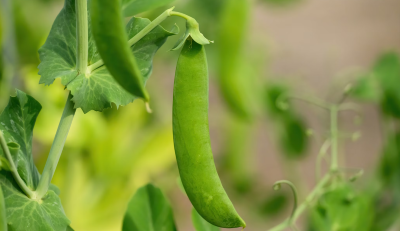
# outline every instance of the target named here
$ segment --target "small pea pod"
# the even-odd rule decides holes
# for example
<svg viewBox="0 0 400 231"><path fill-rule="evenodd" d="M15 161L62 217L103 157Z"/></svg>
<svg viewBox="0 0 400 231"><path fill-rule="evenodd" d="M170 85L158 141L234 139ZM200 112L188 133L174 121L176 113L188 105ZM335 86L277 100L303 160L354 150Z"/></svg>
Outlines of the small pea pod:
<svg viewBox="0 0 400 231"><path fill-rule="evenodd" d="M253 101L253 96L255 89L251 86L253 81L252 76L245 66L246 61L243 57L243 51L246 34L246 29L248 25L250 8L250 0L227 0L226 5L222 13L220 25L218 42L219 54L219 71L218 80L221 92L223 97L231 111L233 112L241 118L248 120L252 117L254 109L252 107Z"/></svg>
<svg viewBox="0 0 400 231"><path fill-rule="evenodd" d="M175 152L177 160L179 171L184 188L191 202L198 213L207 221L213 225L226 228L245 227L245 223L238 214L226 193L219 178L213 159L210 141L208 122L208 103L209 86L208 69L206 55L204 47L198 44L189 37L185 43L179 58L176 70L173 98L173 132Z"/></svg>
<svg viewBox="0 0 400 231"><path fill-rule="evenodd" d="M149 96L144 86L143 78L135 59L128 45L128 38L124 26L121 5L121 0L91 0L91 15L93 36L96 42L97 48L107 68L116 81L126 90L130 93L147 101L149 100Z"/></svg>

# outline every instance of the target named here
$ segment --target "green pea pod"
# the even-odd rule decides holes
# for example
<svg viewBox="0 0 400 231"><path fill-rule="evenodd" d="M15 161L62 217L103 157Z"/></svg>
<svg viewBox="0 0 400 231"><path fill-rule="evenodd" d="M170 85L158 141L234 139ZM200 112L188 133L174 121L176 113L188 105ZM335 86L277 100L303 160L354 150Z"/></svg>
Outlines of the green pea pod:
<svg viewBox="0 0 400 231"><path fill-rule="evenodd" d="M5 203L3 193L1 186L0 187L0 231L7 231L6 213L5 207Z"/></svg>
<svg viewBox="0 0 400 231"><path fill-rule="evenodd" d="M126 90L130 93L147 101L149 100L149 96L144 86L143 78L135 59L128 45L128 38L124 26L120 0L91 0L91 15L93 36L96 42L97 48L107 68L116 81Z"/></svg>
<svg viewBox="0 0 400 231"><path fill-rule="evenodd" d="M238 214L226 193L219 178L213 159L210 141L208 122L208 96L209 92L208 83L209 83L207 62L205 50L203 46L198 44L189 37L182 50L177 64L173 97L173 133L175 150L179 171L184 188L191 202L199 214L207 221L215 226L227 228L242 227L246 227L245 223Z"/></svg>
<svg viewBox="0 0 400 231"><path fill-rule="evenodd" d="M220 26L218 43L219 51L219 83L222 94L227 104L232 111L241 118L250 119L253 113L253 109L251 108L252 102L251 94L253 94L255 89L250 86L251 82L251 76L247 71L243 71L244 67L243 49L243 45L245 38L250 9L250 0L228 0L223 12Z"/></svg>

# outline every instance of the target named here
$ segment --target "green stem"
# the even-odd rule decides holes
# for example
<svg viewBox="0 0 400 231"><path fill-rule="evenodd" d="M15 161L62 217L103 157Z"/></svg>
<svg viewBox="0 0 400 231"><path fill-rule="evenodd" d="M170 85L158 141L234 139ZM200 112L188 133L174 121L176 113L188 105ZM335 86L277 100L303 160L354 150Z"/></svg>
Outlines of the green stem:
<svg viewBox="0 0 400 231"><path fill-rule="evenodd" d="M183 18L187 20L189 20L193 19L193 18L185 14L178 12L173 11L169 14L172 16L177 16Z"/></svg>
<svg viewBox="0 0 400 231"><path fill-rule="evenodd" d="M320 177L321 173L321 164L322 160L325 156L331 144L331 140L329 139L327 139L323 144L321 147L317 157L316 164L316 180L318 181Z"/></svg>
<svg viewBox="0 0 400 231"><path fill-rule="evenodd" d="M338 107L335 105L334 105L330 107L330 117L331 123L330 121L331 139L331 165L330 167L331 171L336 171L338 167Z"/></svg>
<svg viewBox="0 0 400 231"><path fill-rule="evenodd" d="M20 176L15 165L5 139L3 135L2 131L0 131L0 143L4 153L9 163L11 172L14 178L18 185L26 195L30 198L35 199L35 194L32 190L28 188L26 184Z"/></svg>
<svg viewBox="0 0 400 231"><path fill-rule="evenodd" d="M56 135L54 140L48 157L41 177L39 183L36 193L38 198L43 198L47 191L61 155L71 125L75 114L74 103L71 101L72 97L71 93L70 93L67 100L61 119L59 125Z"/></svg>
<svg viewBox="0 0 400 231"><path fill-rule="evenodd" d="M42 198L47 193L48 189L64 147L75 113L74 103L72 101L72 95L70 92L57 130L57 131L48 157L41 177L36 192L38 198ZM77 49L76 62L78 73L82 74L86 74L88 61L88 25L87 4L87 0L76 0L76 27Z"/></svg>
<svg viewBox="0 0 400 231"><path fill-rule="evenodd" d="M76 27L77 47L77 51L76 62L78 73L83 74L81 73L86 74L87 67L88 61L88 25L87 4L87 0L76 0Z"/></svg>
<svg viewBox="0 0 400 231"><path fill-rule="evenodd" d="M137 34L128 41L129 48L130 47L131 47L140 40L144 37L162 22L167 18L173 14L171 14L173 11L174 7L167 10L160 15L149 24ZM103 60L100 60L96 62L88 67L88 72L91 72L103 66L104 64Z"/></svg>
<svg viewBox="0 0 400 231"><path fill-rule="evenodd" d="M330 109L330 105L326 102L317 98L312 97L308 96L297 95L291 94L281 94L276 101L276 103L282 107L283 107L283 109L288 107L287 103L285 103L285 100L292 99L293 99L305 102L315 106L319 107L323 109L329 110Z"/></svg>
<svg viewBox="0 0 400 231"><path fill-rule="evenodd" d="M18 61L19 59L16 44L15 25L13 11L13 0L4 0L0 2L0 23L3 30L2 36L3 35L2 39L0 46L0 55L2 56L3 66L0 71L0 77L0 112L4 109L8 101L9 96L12 85L12 80L17 77L18 69Z"/></svg>

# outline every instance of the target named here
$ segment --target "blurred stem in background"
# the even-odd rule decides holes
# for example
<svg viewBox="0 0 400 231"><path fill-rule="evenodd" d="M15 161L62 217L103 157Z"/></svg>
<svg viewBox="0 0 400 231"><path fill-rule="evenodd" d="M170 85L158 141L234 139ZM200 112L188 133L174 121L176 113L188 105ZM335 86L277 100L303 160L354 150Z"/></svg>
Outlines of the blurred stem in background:
<svg viewBox="0 0 400 231"><path fill-rule="evenodd" d="M1 30L2 30L0 39L1 43L0 75L0 112L3 110L7 103L8 95L9 97L13 78L17 75L18 55L16 45L16 38L15 34L13 10L13 1L9 0L1 0L0 16Z"/></svg>

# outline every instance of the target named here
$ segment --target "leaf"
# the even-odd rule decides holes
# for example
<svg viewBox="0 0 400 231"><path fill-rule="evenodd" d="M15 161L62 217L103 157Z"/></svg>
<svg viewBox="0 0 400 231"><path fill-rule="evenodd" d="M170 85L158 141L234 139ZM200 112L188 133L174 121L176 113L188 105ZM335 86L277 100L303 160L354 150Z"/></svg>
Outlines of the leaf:
<svg viewBox="0 0 400 231"><path fill-rule="evenodd" d="M5 203L3 193L1 186L0 187L0 231L7 231L6 212L5 205Z"/></svg>
<svg viewBox="0 0 400 231"><path fill-rule="evenodd" d="M266 87L265 94L265 107L267 111L271 117L279 117L287 114L287 112L286 108L282 108L280 104L282 98L288 91L287 87L277 84L270 84Z"/></svg>
<svg viewBox="0 0 400 231"><path fill-rule="evenodd" d="M108 70L114 78L122 87L133 95L140 97L147 101L149 100L149 96L144 86L140 70L128 44L128 41L125 29L120 5L120 1L98 0L91 0L91 9L92 31L99 52Z"/></svg>
<svg viewBox="0 0 400 231"><path fill-rule="evenodd" d="M34 200L29 198L20 190L11 173L4 170L0 172L0 182L5 200L8 227L10 230L23 231L27 230L34 231L41 231L66 230L70 222L64 212L60 200L54 191L49 190L42 200ZM34 125L37 117L41 109L41 105L36 100L22 92L17 90L17 97L11 97L8 105L0 116L0 129L3 133L14 159L21 177L31 189L35 189L38 183L39 178L39 174L32 160L32 134Z"/></svg>
<svg viewBox="0 0 400 231"><path fill-rule="evenodd" d="M39 179L39 175L33 162L32 153L32 144L33 128L37 117L41 109L41 105L36 100L22 92L18 90L16 97L11 97L7 107L4 110L0 116L0 130L3 131L6 142L13 147L10 149L14 161L21 177L30 188L36 188Z"/></svg>
<svg viewBox="0 0 400 231"><path fill-rule="evenodd" d="M400 86L400 59L397 53L392 52L384 54L380 57L374 67L373 72L379 82L383 92L383 98L381 104L382 110L385 114L400 118L400 92L397 87Z"/></svg>
<svg viewBox="0 0 400 231"><path fill-rule="evenodd" d="M134 16L140 13L157 8L171 3L176 0L122 0L122 9L124 16L128 17L130 16Z"/></svg>
<svg viewBox="0 0 400 231"><path fill-rule="evenodd" d="M266 110L270 116L274 121L278 129L279 133L279 139L280 147L284 154L289 158L296 158L303 157L308 146L309 139L306 133L307 128L303 118L299 116L285 96L289 91L287 87L282 85L276 84L269 84L265 91L264 102Z"/></svg>
<svg viewBox="0 0 400 231"><path fill-rule="evenodd" d="M169 203L165 197L160 189L150 184L147 185L138 189L138 190L130 201L124 218L123 225L123 231L175 231L177 230L174 222L172 210Z"/></svg>
<svg viewBox="0 0 400 231"><path fill-rule="evenodd" d="M56 78L61 78L61 82L71 91L76 108L81 108L85 114L92 110L101 111L110 107L113 102L117 107L126 105L137 98L132 95L121 87L113 78L105 67L99 68L90 73L82 73L78 75L76 68L76 35L75 30L76 26L75 11L75 0L66 0L63 8L55 20L49 35L45 43L39 50L39 55L42 62L39 66L40 82L46 85L52 84ZM135 57L145 84L152 71L152 60L156 52L164 43L168 36L176 34L165 30L160 26L157 27L130 48ZM128 38L131 38L139 32L151 22L147 19L137 18L132 18L127 25ZM100 60L100 56L97 50L91 31L90 22L89 25L89 55L88 66Z"/></svg>
<svg viewBox="0 0 400 231"><path fill-rule="evenodd" d="M196 231L220 231L220 228L213 225L206 221L196 210L196 209L193 208L192 211L192 221Z"/></svg>
<svg viewBox="0 0 400 231"><path fill-rule="evenodd" d="M367 101L371 102L378 103L380 102L382 98L382 94L381 89L379 83L374 75L371 74L360 77L352 88L349 95L359 100Z"/></svg>
<svg viewBox="0 0 400 231"><path fill-rule="evenodd" d="M285 207L288 203L288 196L285 194L281 192L268 196L259 206L259 209L261 214L267 216L275 216L279 214Z"/></svg>
<svg viewBox="0 0 400 231"><path fill-rule="evenodd" d="M339 231L358 230L369 230L372 224L373 216L373 209L368 196L356 192L347 184L338 184L334 190L328 192L320 198L317 205L313 207L311 215L311 224L314 229L312 230L327 231L335 230Z"/></svg>
<svg viewBox="0 0 400 231"><path fill-rule="evenodd" d="M309 139L306 133L306 126L304 122L300 117L293 115L288 115L282 119L282 124L283 128L281 132L280 140L281 148L286 156L289 158L296 158L303 157L308 146Z"/></svg>
<svg viewBox="0 0 400 231"><path fill-rule="evenodd" d="M391 134L387 139L381 158L379 169L380 176L382 181L387 185L393 188L398 192L400 192L400 136L400 132L396 132L395 134Z"/></svg>

